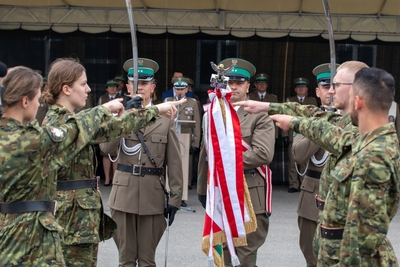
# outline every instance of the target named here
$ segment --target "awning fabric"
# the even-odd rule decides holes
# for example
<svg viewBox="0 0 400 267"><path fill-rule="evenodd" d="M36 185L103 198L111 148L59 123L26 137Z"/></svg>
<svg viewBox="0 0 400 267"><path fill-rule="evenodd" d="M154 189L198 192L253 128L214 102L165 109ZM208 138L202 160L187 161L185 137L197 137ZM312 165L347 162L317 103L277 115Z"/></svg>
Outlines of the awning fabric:
<svg viewBox="0 0 400 267"><path fill-rule="evenodd" d="M254 36L258 36L266 38L277 38L286 36L301 37L310 37L321 36L328 39L327 26L322 0L248 0L244 1L232 0L209 0L193 1L171 0L132 0L135 22L138 31L150 34L161 34L167 32L177 34L188 34L203 33L211 35L231 35L244 38ZM130 31L125 1L120 0L0 0L0 30L7 30L23 29L32 31L51 30L61 33L66 33L78 30L89 33L98 33L110 31L121 33ZM400 38L400 0L330 0L329 4L336 41L351 38L357 41L363 41L379 40L387 42L398 42Z"/></svg>

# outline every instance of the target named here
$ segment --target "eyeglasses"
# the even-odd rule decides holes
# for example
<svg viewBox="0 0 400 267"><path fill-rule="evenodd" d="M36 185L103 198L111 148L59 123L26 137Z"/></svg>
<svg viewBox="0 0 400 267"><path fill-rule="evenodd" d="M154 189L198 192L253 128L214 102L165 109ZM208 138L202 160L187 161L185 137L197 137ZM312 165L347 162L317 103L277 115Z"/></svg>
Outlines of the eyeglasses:
<svg viewBox="0 0 400 267"><path fill-rule="evenodd" d="M333 90L334 88L335 90L342 85L351 85L354 83L344 82L335 82L337 83L332 83Z"/></svg>

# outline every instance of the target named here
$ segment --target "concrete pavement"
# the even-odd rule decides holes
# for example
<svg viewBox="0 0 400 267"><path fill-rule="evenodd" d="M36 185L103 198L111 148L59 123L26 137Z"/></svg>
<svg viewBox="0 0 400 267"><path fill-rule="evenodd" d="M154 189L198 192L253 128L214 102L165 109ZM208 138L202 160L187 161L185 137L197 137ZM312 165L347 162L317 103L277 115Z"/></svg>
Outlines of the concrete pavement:
<svg viewBox="0 0 400 267"><path fill-rule="evenodd" d="M273 186L273 209L270 221L269 233L265 243L259 250L258 254L257 265L261 267L271 266L276 267L291 267L306 266L306 264L298 244L298 240L299 232L297 224L297 216L296 212L299 193L287 193L287 187L279 186ZM201 245L204 215L204 211L197 199L196 188L189 191L189 197L187 204L197 212L185 211L178 211L173 224L169 230L167 267L205 267L207 257L201 250ZM98 257L98 267L114 267L118 266L118 252L113 239L100 243ZM400 217L398 214L392 221L388 236L396 252L397 257L400 259L400 236L398 232L400 228ZM165 266L165 239L166 235L165 233L157 249L156 258L157 266ZM102 187L101 190L105 204L106 212L111 212L106 204L112 187Z"/></svg>

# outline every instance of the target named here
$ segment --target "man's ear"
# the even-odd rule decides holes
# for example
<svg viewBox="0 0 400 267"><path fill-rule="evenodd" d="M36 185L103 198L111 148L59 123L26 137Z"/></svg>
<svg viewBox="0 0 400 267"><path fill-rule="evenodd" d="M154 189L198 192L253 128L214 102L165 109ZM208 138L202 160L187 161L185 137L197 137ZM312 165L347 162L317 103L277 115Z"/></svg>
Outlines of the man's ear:
<svg viewBox="0 0 400 267"><path fill-rule="evenodd" d="M356 110L357 110L361 109L364 105L364 99L358 95L356 95L354 99L355 99L354 108Z"/></svg>

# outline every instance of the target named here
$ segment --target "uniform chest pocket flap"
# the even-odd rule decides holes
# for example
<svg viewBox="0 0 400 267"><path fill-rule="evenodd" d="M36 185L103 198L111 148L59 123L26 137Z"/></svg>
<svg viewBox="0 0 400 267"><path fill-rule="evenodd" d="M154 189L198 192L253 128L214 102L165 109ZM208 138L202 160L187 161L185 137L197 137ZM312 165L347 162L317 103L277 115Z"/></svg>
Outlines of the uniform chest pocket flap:
<svg viewBox="0 0 400 267"><path fill-rule="evenodd" d="M331 172L332 177L336 179L337 181L342 182L348 179L352 175L353 171L353 166L354 166L353 162L355 159L348 160L346 159L341 160Z"/></svg>
<svg viewBox="0 0 400 267"><path fill-rule="evenodd" d="M166 144L167 142L167 136L161 135L152 135L151 137L151 141L154 143L159 143Z"/></svg>
<svg viewBox="0 0 400 267"><path fill-rule="evenodd" d="M245 137L251 136L252 134L252 133L251 129L243 129L242 127L241 131L243 139Z"/></svg>

